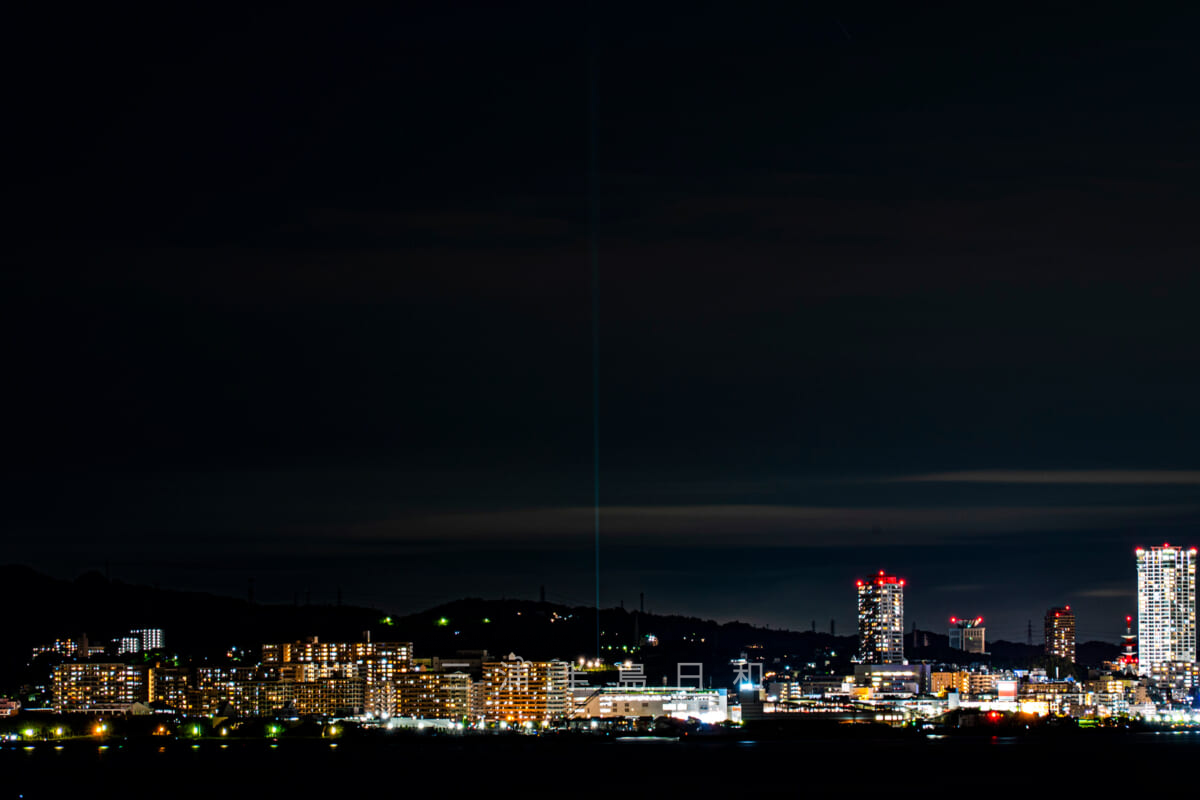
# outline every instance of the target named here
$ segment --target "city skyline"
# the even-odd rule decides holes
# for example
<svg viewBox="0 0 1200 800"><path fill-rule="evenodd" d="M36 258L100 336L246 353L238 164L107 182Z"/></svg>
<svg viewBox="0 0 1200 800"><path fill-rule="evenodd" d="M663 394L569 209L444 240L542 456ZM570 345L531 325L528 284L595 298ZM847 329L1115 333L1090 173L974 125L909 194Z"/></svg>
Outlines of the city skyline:
<svg viewBox="0 0 1200 800"><path fill-rule="evenodd" d="M326 627L341 615L340 628L366 627L356 638L278 637L279 616L250 640L227 624L222 643L220 652L167 650L163 628L134 628L105 646L91 647L86 636L34 645L16 698L0 696L0 736L36 749L36 742L149 735L188 740L295 736L328 739L354 731L432 730L445 734L542 734L713 736L755 735L759 731L801 736L833 723L904 728L941 738L956 730L985 725L1022 731L1065 725L1072 729L1177 730L1200 726L1196 704L1200 667L1195 658L1195 548L1163 546L1135 550L1144 641L1129 633L1077 660L1075 613L1066 605L1045 612L1045 642L1040 648L998 642L986 649L982 616L958 620L941 642L913 634L906 653L904 614L906 580L883 571L857 582L858 647L847 649L831 635L721 626L711 621L609 612L604 659L564 656L590 640L589 612L564 613L547 602L475 602L424 613L419 619L380 617L377 609L340 608L308 618ZM105 605L110 587L129 598L132 589L93 583L89 593ZM190 619L209 621L201 606L220 599L191 598ZM518 640L539 653L528 660L506 646ZM17 640L43 628L26 620ZM172 639L189 640L188 632L173 631Z"/></svg>
<svg viewBox="0 0 1200 800"><path fill-rule="evenodd" d="M440 731L454 733L468 728L503 732L507 723L538 730L595 731L600 723L630 732L685 732L662 720L672 718L687 726L703 725L750 724L771 720L801 725L818 720L947 730L979 723L961 721L965 710L993 724L1039 724L1066 717L1094 726L1197 724L1191 705L1200 677L1196 662L1173 662L1139 677L1113 643L1102 663L1064 664L1062 637L1050 634L1050 626L1066 618L1065 632L1074 632L1068 609L1048 610L1046 653L1058 657L1044 662L1032 647L988 664L981 649L941 645L938 657L909 662L891 638L903 612L902 581L882 573L858 584L861 610L859 656L832 664L830 648L807 643L811 653L771 657L778 645L726 643L700 660L670 645L705 641L676 628L668 638L635 633L614 664L558 657L529 659L489 654L489 648L459 650L453 655L416 655L414 642L395 635L331 641L311 635L292 641L270 635L245 653L235 647L216 658L196 653L184 657L159 647L143 656L123 651L121 638L106 652L92 652L85 642L63 641L34 648L30 669L49 671L49 684L24 686L22 701L0 703L0 716L25 715L24 739L75 738L81 733L71 714L104 715L86 735L105 736L103 722L149 716L166 714L154 735L192 737L229 734L278 737L286 728L317 724L326 738L348 723L390 731L396 724L409 729L440 720ZM543 636L568 619L538 603L519 608L496 606L483 624L540 617ZM692 660L675 663L674 684L654 651L666 643L672 656ZM644 661L651 662L664 684L650 687ZM757 650L754 657L727 658L740 648ZM980 630L977 616L959 630ZM426 634L451 624L444 616ZM162 641L162 630L152 629L150 639ZM468 637L454 646L478 644ZM929 645L913 641L914 652Z"/></svg>

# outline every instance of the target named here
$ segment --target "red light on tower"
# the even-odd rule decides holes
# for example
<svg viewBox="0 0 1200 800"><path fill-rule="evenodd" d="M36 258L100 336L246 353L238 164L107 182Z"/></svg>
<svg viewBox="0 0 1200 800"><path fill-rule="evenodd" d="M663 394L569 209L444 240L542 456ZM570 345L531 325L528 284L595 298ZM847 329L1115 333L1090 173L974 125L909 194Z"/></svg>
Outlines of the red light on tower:
<svg viewBox="0 0 1200 800"><path fill-rule="evenodd" d="M861 587L864 585L862 580L857 580L856 582L856 586Z"/></svg>
<svg viewBox="0 0 1200 800"><path fill-rule="evenodd" d="M953 624L957 623L957 618L953 616L950 618L950 622Z"/></svg>

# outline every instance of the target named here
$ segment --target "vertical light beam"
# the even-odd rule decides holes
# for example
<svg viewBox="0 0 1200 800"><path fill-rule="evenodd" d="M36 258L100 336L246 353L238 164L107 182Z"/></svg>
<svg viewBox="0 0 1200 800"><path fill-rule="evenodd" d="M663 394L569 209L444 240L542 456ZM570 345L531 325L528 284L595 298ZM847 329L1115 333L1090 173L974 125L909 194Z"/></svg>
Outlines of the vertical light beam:
<svg viewBox="0 0 1200 800"><path fill-rule="evenodd" d="M599 264L596 199L597 149L597 79L595 22L593 18L589 33L588 62L588 219L591 278L592 404L593 490L595 597L596 621L596 658L600 657L600 452L599 425Z"/></svg>

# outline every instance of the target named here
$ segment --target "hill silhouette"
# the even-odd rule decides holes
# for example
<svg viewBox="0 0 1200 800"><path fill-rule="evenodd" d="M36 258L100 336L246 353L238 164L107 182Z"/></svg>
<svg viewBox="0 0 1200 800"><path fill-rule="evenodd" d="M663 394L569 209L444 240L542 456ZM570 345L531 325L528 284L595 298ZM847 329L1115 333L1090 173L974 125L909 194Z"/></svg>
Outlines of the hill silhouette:
<svg viewBox="0 0 1200 800"><path fill-rule="evenodd" d="M35 670L29 670L31 648L61 638L76 638L85 632L92 644L102 644L135 628L158 627L165 631L168 650L188 659L217 659L235 645L255 658L263 642L296 640L311 634L329 640L411 641L416 657L449 656L464 650L486 650L495 655L514 653L528 659L595 657L596 609L519 599L491 600L465 598L402 617L381 609L354 606L263 604L200 592L185 592L110 580L92 571L72 581L56 579L19 565L0 566L0 585L20 601L10 619L0 665L0 691L9 691L19 683L39 680ZM856 637L766 628L735 621L725 623L685 616L649 614L614 607L600 611L601 652L607 664L628 660L644 664L650 684L674 683L678 662L703 663L706 682L716 687L733 685L732 660L742 655L764 664L764 673L802 670L813 663L819 672L838 673L852 670L850 659L857 645ZM946 635L922 631L918 649L911 634L906 636L906 655L913 661L964 662L963 653L949 649ZM1027 666L1041 655L1041 647L992 641L989 655L976 659L997 666ZM1117 654L1116 644L1088 643L1079 646L1080 663L1091 666Z"/></svg>

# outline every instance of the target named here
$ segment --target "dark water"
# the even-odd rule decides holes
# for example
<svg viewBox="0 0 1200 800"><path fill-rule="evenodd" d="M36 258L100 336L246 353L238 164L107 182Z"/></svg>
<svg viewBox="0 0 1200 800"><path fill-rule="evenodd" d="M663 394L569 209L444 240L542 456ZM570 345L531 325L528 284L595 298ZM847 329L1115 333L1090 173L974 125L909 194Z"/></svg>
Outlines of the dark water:
<svg viewBox="0 0 1200 800"><path fill-rule="evenodd" d="M394 737L340 741L335 748L320 740L269 741L109 741L103 750L94 741L5 746L0 751L0 798L119 797L212 798L390 797L529 796L636 798L640 797L811 796L1038 797L1065 790L1075 796L1107 796L1136 780L1142 791L1195 785L1193 764L1200 755L1200 733L1168 733L1033 739L775 741L771 742L556 739L531 737Z"/></svg>

